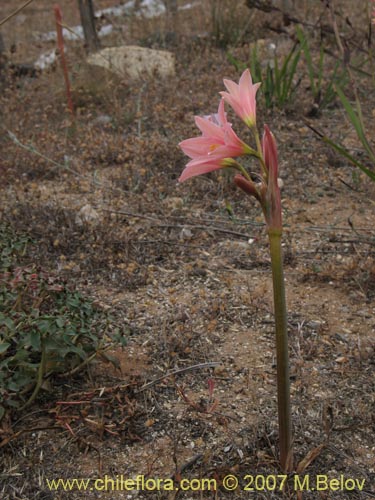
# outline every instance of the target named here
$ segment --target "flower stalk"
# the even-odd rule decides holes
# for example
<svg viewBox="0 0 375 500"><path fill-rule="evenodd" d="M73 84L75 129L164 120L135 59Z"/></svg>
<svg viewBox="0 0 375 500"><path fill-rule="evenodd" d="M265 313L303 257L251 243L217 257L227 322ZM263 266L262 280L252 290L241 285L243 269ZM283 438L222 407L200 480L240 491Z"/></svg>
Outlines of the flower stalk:
<svg viewBox="0 0 375 500"><path fill-rule="evenodd" d="M60 6L56 4L54 7L55 18L56 20L57 44L59 53L65 82L67 100L68 108L73 118L74 118L74 107L72 99L70 82L67 63L66 60L64 48L64 42L62 20L62 12Z"/></svg>
<svg viewBox="0 0 375 500"><path fill-rule="evenodd" d="M289 365L287 317L285 286L283 267L281 239L281 231L277 231L270 229L268 233L269 237L273 285L275 321L277 364L277 382L278 404L279 442L281 467L286 472L291 472L293 460L292 453L292 432L290 402L290 388Z"/></svg>

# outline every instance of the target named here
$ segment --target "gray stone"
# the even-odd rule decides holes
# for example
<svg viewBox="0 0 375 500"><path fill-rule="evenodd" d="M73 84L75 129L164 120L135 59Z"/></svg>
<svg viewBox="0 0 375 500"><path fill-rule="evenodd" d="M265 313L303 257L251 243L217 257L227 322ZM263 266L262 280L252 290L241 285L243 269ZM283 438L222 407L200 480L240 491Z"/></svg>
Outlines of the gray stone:
<svg viewBox="0 0 375 500"><path fill-rule="evenodd" d="M121 46L106 48L90 55L87 60L88 64L102 67L119 76L128 80L139 80L146 76L150 77L157 76L161 78L167 78L175 74L175 57L171 52L162 50L157 50L136 46Z"/></svg>

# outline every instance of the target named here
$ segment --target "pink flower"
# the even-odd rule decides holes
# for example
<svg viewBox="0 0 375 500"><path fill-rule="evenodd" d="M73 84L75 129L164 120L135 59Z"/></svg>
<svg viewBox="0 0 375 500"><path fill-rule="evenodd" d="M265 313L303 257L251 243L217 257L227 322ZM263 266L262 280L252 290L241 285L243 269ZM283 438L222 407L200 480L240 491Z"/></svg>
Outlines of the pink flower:
<svg viewBox="0 0 375 500"><path fill-rule="evenodd" d="M186 166L178 181L181 182L191 177L207 173L234 164L233 158L253 151L233 132L231 124L227 120L226 114L224 110L224 100L221 99L217 114L202 117L196 116L195 123L202 132L202 136L182 141L179 145L185 154L192 159Z"/></svg>
<svg viewBox="0 0 375 500"><path fill-rule="evenodd" d="M219 92L225 100L233 109L238 116L250 127L256 126L256 93L261 83L253 84L251 75L249 69L246 69L241 76L238 84L230 80L224 79L224 84L228 91Z"/></svg>

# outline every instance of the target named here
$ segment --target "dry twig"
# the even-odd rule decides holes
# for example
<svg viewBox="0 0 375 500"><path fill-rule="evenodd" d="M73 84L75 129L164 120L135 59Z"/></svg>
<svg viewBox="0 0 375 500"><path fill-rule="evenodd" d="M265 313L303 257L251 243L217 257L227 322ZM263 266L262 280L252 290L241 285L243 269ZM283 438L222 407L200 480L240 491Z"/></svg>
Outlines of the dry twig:
<svg viewBox="0 0 375 500"><path fill-rule="evenodd" d="M34 0L27 0L24 4L17 9L1 21L0 22L0 26L1 26L7 22L9 20L16 15L31 3Z"/></svg>
<svg viewBox="0 0 375 500"><path fill-rule="evenodd" d="M138 393L147 389L155 385L159 382L174 375L184 373L190 371L218 366L222 363L219 362L209 362L205 363L202 363L195 365L179 369L177 369L158 378L144 385L139 389L134 392Z"/></svg>

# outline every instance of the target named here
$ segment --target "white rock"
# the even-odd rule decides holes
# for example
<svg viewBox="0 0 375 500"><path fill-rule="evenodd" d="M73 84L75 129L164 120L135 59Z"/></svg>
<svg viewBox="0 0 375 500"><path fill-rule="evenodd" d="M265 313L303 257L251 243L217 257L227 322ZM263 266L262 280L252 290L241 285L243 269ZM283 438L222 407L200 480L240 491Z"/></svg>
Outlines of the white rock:
<svg viewBox="0 0 375 500"><path fill-rule="evenodd" d="M175 61L174 54L168 51L157 50L136 46L121 46L106 48L90 55L87 60L88 64L102 67L124 78L131 80L138 80L145 76L152 76L156 75L162 78L166 78L175 75Z"/></svg>
<svg viewBox="0 0 375 500"><path fill-rule="evenodd" d="M89 204L85 204L79 211L76 216L75 220L76 224L80 225L81 226L85 224L90 224L97 223L99 219L99 215L97 211Z"/></svg>
<svg viewBox="0 0 375 500"><path fill-rule="evenodd" d="M183 241L185 240L189 240L193 237L193 233L192 232L189 228L185 227L183 227L180 233L179 238L179 239Z"/></svg>
<svg viewBox="0 0 375 500"><path fill-rule="evenodd" d="M91 122L92 125L97 126L103 126L110 125L112 121L112 117L108 115L104 114L102 114L98 116Z"/></svg>
<svg viewBox="0 0 375 500"><path fill-rule="evenodd" d="M43 70L55 63L56 59L56 50L54 49L52 50L44 53L40 55L38 59L34 62L34 67L39 70Z"/></svg>

